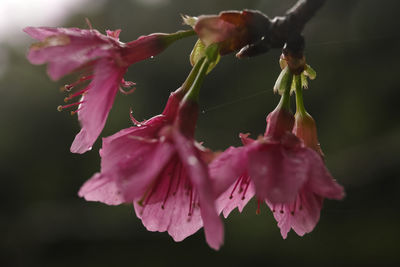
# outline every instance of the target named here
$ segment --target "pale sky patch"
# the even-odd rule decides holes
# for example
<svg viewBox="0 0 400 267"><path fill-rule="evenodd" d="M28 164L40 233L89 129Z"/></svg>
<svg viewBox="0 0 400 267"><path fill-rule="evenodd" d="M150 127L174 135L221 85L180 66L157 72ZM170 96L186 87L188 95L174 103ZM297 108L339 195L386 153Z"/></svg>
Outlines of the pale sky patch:
<svg viewBox="0 0 400 267"><path fill-rule="evenodd" d="M85 12L92 13L94 9L100 7L105 1L93 0L0 0L0 42L13 42L27 39L21 30L27 26L53 26L51 27L61 26L69 16L69 15L79 11L80 13L85 14Z"/></svg>

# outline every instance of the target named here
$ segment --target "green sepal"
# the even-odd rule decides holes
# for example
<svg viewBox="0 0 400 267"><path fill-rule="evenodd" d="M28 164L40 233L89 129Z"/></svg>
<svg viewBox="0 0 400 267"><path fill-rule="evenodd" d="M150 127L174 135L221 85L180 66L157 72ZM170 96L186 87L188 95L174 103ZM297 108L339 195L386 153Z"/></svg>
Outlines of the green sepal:
<svg viewBox="0 0 400 267"><path fill-rule="evenodd" d="M316 77L316 72L310 65L306 64L306 67L304 71L304 74L312 80L314 80Z"/></svg>
<svg viewBox="0 0 400 267"><path fill-rule="evenodd" d="M188 25L189 26L194 27L198 20L198 18L197 17L193 17L188 15L185 15L181 14L182 19L184 24Z"/></svg>
<svg viewBox="0 0 400 267"><path fill-rule="evenodd" d="M308 89L308 81L306 75L303 73L301 73L301 84L302 88L307 89Z"/></svg>
<svg viewBox="0 0 400 267"><path fill-rule="evenodd" d="M220 59L220 54L218 53L213 53L213 58L210 58L211 54L211 50L216 49L218 49L218 45L214 44L209 46L210 47L205 47L204 43L203 43L199 38L194 46L192 51L190 55L190 62L193 67L201 58L202 58L206 56L210 64L206 73L207 74L217 65Z"/></svg>

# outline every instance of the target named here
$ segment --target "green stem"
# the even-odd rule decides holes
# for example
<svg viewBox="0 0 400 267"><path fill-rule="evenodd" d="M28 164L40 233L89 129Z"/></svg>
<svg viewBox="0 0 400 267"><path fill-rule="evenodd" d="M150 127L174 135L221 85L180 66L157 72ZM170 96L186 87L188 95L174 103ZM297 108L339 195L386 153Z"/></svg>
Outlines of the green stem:
<svg viewBox="0 0 400 267"><path fill-rule="evenodd" d="M210 61L206 60L203 61L205 62L202 62L200 70L188 92L186 94L183 100L183 102L190 100L197 102L198 102L200 89L207 72L208 68L210 64ZM201 61L200 59L199 63Z"/></svg>
<svg viewBox="0 0 400 267"><path fill-rule="evenodd" d="M205 60L205 57L203 57L194 65L191 71L183 84L182 83L181 89L184 94L186 94L189 89L190 89L192 85L199 73L199 71Z"/></svg>
<svg viewBox="0 0 400 267"><path fill-rule="evenodd" d="M167 34L166 38L166 42L168 45L180 39L192 36L196 34L197 33L193 30L181 30L174 33L168 34Z"/></svg>
<svg viewBox="0 0 400 267"><path fill-rule="evenodd" d="M296 113L299 113L300 115L304 115L307 113L304 106L303 97L303 89L301 85L301 79L300 75L295 75L294 78L295 85L296 103Z"/></svg>
<svg viewBox="0 0 400 267"><path fill-rule="evenodd" d="M219 49L218 45L211 45L205 49L205 57L201 59L197 62L195 66L198 64L201 64L200 71L199 69L198 73L189 90L186 94L183 100L184 101L190 100L196 102L198 102L200 89L203 82L204 78L207 74L210 64L211 64L216 61L218 57Z"/></svg>

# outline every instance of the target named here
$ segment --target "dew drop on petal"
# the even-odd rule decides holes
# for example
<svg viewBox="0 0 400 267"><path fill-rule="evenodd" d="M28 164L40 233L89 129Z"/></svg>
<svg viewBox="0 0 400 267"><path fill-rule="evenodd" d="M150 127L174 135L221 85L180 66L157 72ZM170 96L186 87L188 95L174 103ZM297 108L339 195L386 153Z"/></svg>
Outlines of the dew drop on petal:
<svg viewBox="0 0 400 267"><path fill-rule="evenodd" d="M188 163L193 166L197 164L198 162L197 158L193 156L190 156L188 159Z"/></svg>

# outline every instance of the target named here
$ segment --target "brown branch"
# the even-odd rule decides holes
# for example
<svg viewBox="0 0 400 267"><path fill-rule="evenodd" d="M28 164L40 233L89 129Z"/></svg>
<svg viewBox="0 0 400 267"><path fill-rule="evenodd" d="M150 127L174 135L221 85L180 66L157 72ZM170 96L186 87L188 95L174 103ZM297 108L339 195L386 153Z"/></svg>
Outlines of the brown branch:
<svg viewBox="0 0 400 267"><path fill-rule="evenodd" d="M299 0L292 8L287 11L285 16L276 17L266 23L264 28L258 32L258 41L257 41L242 48L236 55L238 58L251 57L267 52L272 48L282 48L286 42L291 51L301 54L304 48L304 40L301 33L306 24L322 6L326 0ZM256 28L260 29L260 25Z"/></svg>

